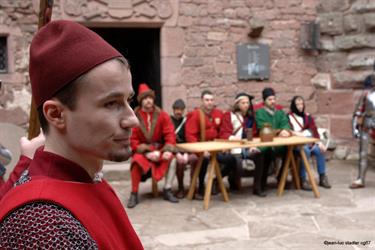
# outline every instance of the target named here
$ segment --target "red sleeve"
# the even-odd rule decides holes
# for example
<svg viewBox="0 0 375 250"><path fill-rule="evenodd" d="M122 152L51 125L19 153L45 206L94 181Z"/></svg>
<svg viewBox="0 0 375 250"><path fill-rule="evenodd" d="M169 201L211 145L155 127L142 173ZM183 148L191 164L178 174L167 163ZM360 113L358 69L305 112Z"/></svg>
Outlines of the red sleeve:
<svg viewBox="0 0 375 250"><path fill-rule="evenodd" d="M175 145L176 143L176 137L174 131L174 126L169 116L166 112L161 112L160 114L162 122L162 126L163 126L162 130L163 138L165 142L165 144Z"/></svg>
<svg viewBox="0 0 375 250"><path fill-rule="evenodd" d="M263 102L260 102L253 105L254 112L263 107Z"/></svg>
<svg viewBox="0 0 375 250"><path fill-rule="evenodd" d="M317 138L319 139L320 137L315 123L314 118L310 115L307 116L308 122L307 130L308 128L312 133L313 137Z"/></svg>
<svg viewBox="0 0 375 250"><path fill-rule="evenodd" d="M32 160L29 158L25 156L21 155L19 160L16 166L15 166L8 179L0 188L0 199L13 187L15 183L20 177L23 172L27 169L30 164Z"/></svg>
<svg viewBox="0 0 375 250"><path fill-rule="evenodd" d="M195 110L187 114L187 119L185 127L185 137L187 142L198 142L200 137L200 129L199 118L199 114L198 110Z"/></svg>
<svg viewBox="0 0 375 250"><path fill-rule="evenodd" d="M258 137L259 135L259 134L256 124L255 113L254 111L253 120L253 125L252 127L253 137Z"/></svg>
<svg viewBox="0 0 375 250"><path fill-rule="evenodd" d="M233 125L231 121L231 114L230 112L226 112L223 116L222 121L221 128L220 126L219 138L223 139L227 139L232 135L233 131Z"/></svg>

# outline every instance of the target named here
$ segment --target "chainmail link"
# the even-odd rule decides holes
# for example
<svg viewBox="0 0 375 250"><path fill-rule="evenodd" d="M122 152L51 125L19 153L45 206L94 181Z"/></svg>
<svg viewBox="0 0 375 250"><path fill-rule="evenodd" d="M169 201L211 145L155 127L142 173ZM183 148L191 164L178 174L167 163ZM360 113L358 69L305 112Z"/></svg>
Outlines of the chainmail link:
<svg viewBox="0 0 375 250"><path fill-rule="evenodd" d="M34 202L26 205L14 211L3 220L0 224L0 249L98 249L96 243L83 226L69 211L59 206L53 204L42 202Z"/></svg>

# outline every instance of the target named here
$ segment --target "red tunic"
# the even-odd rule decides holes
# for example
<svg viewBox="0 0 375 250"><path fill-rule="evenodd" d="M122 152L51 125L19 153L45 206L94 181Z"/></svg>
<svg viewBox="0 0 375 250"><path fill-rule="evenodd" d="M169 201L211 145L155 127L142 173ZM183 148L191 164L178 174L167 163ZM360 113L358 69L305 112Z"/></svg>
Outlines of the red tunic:
<svg viewBox="0 0 375 250"><path fill-rule="evenodd" d="M9 177L8 180L0 185L0 199L12 188L14 184L20 177L23 171L28 168L29 165L31 161L28 157L21 155L19 160L17 164L14 168Z"/></svg>
<svg viewBox="0 0 375 250"><path fill-rule="evenodd" d="M310 114L306 113L304 113L303 122L303 124L299 124L300 126L301 131L305 130L309 130L314 138L315 138L319 139L320 137L315 123L314 119ZM289 112L289 115L293 116L297 115L292 112ZM290 126L293 130L293 125L290 120L289 122Z"/></svg>
<svg viewBox="0 0 375 250"><path fill-rule="evenodd" d="M156 106L153 112L147 113L138 108L134 110L140 122L140 126L133 129L131 139L131 147L134 154L132 158L132 164L137 163L142 169L144 175L151 169L153 178L158 181L164 176L169 166L170 160L163 160L160 153L160 162L152 162L145 157L144 153L156 150L165 151L173 151L174 145L176 144L176 140L174 132L174 126L168 114Z"/></svg>
<svg viewBox="0 0 375 250"><path fill-rule="evenodd" d="M111 187L104 180L98 183L94 183L86 171L73 162L49 152L38 151L30 165L29 170L30 181L24 184L19 185L8 192L0 202L0 223L4 220L9 213L20 207L33 202L45 202L52 203L64 208L73 214L84 227L100 249L144 249L136 234L120 201Z"/></svg>
<svg viewBox="0 0 375 250"><path fill-rule="evenodd" d="M208 141L213 140L218 137L221 124L222 123L223 113L221 110L215 108L208 114L204 113L205 115L205 140ZM187 119L185 129L185 136L187 142L196 142L201 141L200 128L200 108L197 108L191 112L187 115Z"/></svg>

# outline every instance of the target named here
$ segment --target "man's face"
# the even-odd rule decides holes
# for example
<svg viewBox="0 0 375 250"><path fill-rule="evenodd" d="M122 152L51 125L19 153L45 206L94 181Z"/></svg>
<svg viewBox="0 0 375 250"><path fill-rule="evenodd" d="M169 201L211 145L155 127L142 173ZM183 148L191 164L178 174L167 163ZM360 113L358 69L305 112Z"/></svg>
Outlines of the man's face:
<svg viewBox="0 0 375 250"><path fill-rule="evenodd" d="M131 83L131 75L129 70L117 60L110 60L96 67L87 73L78 84L80 84L77 95L77 104L74 110L67 110L66 115L66 124L65 135L69 146L77 153L83 157L94 159L102 159L114 161L122 161L126 160L131 156L130 143L131 129L138 125L138 121L132 109L128 104L134 93Z"/></svg>
<svg viewBox="0 0 375 250"><path fill-rule="evenodd" d="M241 112L247 112L250 106L250 103L249 98L245 98L241 99L238 103L238 106Z"/></svg>
<svg viewBox="0 0 375 250"><path fill-rule="evenodd" d="M202 101L203 106L205 110L210 111L214 108L214 99L213 95L207 94L203 96Z"/></svg>
<svg viewBox="0 0 375 250"><path fill-rule="evenodd" d="M274 96L271 96L267 97L264 103L265 103L265 107L266 106L269 108L274 109L275 107L276 101L276 97Z"/></svg>
<svg viewBox="0 0 375 250"><path fill-rule="evenodd" d="M175 118L177 119L181 119L183 117L184 113L184 109L176 108L177 109L173 109L173 113Z"/></svg>
<svg viewBox="0 0 375 250"><path fill-rule="evenodd" d="M295 100L296 107L299 112L303 112L304 106L304 101L301 99L299 98Z"/></svg>
<svg viewBox="0 0 375 250"><path fill-rule="evenodd" d="M150 96L146 96L146 97L142 99L141 103L141 107L144 109L148 110L153 108L154 104L154 99Z"/></svg>

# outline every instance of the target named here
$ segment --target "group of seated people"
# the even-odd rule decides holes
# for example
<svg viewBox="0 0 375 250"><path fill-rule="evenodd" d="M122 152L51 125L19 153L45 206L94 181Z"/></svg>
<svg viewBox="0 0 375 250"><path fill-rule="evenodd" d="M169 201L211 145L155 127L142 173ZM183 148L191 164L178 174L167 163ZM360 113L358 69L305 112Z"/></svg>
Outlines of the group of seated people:
<svg viewBox="0 0 375 250"><path fill-rule="evenodd" d="M180 99L176 100L173 105L173 114L169 115L154 104L155 92L144 83L139 86L137 99L139 106L134 110L140 122L140 126L133 129L131 140L131 148L133 152L131 163L131 176L132 188L127 207L132 208L139 204L138 191L140 182L152 177L155 182L165 177L163 196L165 200L175 203L185 196L184 181L184 171L190 166L190 175L192 176L198 161L198 155L179 150L175 143L212 141L216 139L238 140L246 138L249 131L256 137L265 124L269 124L279 137L288 137L294 135L320 138L313 117L305 111L305 103L303 97L297 95L292 99L289 114L284 113L282 106L276 104L276 92L271 88L264 88L262 92L263 102L253 106L252 102L253 96L246 93L240 93L235 96L234 102L231 110L225 112L215 107L214 93L205 89L201 94L201 106L184 115L186 107L184 101ZM241 178L244 174L244 160L252 160L255 165L254 174L253 193L260 197L266 197L267 178L270 172L270 166L276 157L286 160L286 147L252 147L245 149L233 149L227 152L218 153L217 157L223 178L227 176L230 190L238 190L241 185ZM304 146L304 150L308 158L312 154L316 156L319 179L319 185L325 188L331 188L325 170L325 155L326 147L320 142ZM198 180L198 188L193 198L202 201L205 189L205 178L210 158L210 152L204 152ZM303 190L311 190L311 185L307 182L305 169L301 160L299 170ZM177 192L172 192L172 185L175 175L179 183ZM215 178L212 192L216 194L217 182ZM277 180L280 181L282 171L278 171Z"/></svg>

